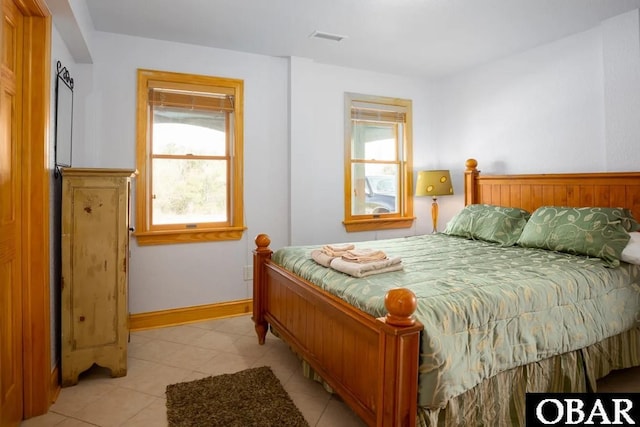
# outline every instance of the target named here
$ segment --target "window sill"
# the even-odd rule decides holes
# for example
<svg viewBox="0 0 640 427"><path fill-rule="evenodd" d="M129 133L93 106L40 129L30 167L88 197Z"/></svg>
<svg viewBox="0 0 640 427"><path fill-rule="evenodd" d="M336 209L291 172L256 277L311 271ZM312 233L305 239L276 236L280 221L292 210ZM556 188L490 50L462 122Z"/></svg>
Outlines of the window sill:
<svg viewBox="0 0 640 427"><path fill-rule="evenodd" d="M238 227L227 227L219 229L202 229L184 230L156 231L138 232L134 233L138 243L140 246L185 243L193 243L211 241L217 241L240 240L246 227L242 226Z"/></svg>
<svg viewBox="0 0 640 427"><path fill-rule="evenodd" d="M412 227L416 217L405 217L403 218L375 218L359 220L355 220L343 221L343 223L347 232L353 232L386 229L391 229L408 228Z"/></svg>

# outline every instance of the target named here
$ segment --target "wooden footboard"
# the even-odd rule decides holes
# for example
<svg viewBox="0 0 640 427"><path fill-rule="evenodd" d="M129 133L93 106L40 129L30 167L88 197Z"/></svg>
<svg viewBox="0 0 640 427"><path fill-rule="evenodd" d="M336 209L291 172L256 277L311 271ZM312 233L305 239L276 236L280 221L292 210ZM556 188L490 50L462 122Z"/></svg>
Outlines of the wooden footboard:
<svg viewBox="0 0 640 427"><path fill-rule="evenodd" d="M271 262L270 239L262 233L256 239L257 247L254 251L253 319L260 344L264 344L269 325L302 357L306 360L358 415L370 426L414 426L416 422L419 343L422 326L412 318L416 305L415 295L407 289L395 289L386 294L385 305L389 313L385 318L374 318Z"/></svg>

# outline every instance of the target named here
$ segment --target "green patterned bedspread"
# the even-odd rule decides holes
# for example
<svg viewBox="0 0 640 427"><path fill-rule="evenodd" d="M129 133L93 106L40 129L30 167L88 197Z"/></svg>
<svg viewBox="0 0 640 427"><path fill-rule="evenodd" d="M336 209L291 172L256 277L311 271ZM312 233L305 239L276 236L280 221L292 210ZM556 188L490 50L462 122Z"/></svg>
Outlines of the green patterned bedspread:
<svg viewBox="0 0 640 427"><path fill-rule="evenodd" d="M400 287L411 289L418 297L417 318L424 326L421 342L419 386L419 405L433 408L444 406L447 400L473 387L485 379L505 370L585 347L603 339L640 325L640 267L623 263L617 268L608 268L598 259L517 247L504 248L493 244L438 234L376 241L356 242L356 248L384 249L388 256L401 256L404 270L357 279L317 264L310 258L310 252L319 246L302 246L283 248L273 254L273 261L375 317L386 315L384 296L389 289Z"/></svg>

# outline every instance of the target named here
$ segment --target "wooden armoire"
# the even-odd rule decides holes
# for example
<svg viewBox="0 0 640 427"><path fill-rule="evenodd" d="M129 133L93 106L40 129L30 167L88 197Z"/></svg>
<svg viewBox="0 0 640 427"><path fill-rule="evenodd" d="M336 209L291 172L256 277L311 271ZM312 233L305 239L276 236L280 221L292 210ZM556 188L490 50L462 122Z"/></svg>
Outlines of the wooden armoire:
<svg viewBox="0 0 640 427"><path fill-rule="evenodd" d="M130 200L131 180L136 171L124 169L69 168L61 168L62 181L61 246L61 359L62 386L76 385L79 374L90 368L93 364L110 369L113 377L125 376L127 371L128 315L128 283Z"/></svg>

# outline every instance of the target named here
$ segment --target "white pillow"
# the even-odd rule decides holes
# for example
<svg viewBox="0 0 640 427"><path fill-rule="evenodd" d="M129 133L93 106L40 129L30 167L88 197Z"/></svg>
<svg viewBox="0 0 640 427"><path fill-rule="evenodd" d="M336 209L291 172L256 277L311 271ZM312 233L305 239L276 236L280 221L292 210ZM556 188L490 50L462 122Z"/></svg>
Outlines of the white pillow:
<svg viewBox="0 0 640 427"><path fill-rule="evenodd" d="M625 248L621 254L621 260L628 263L640 265L640 232L629 232L630 239Z"/></svg>

